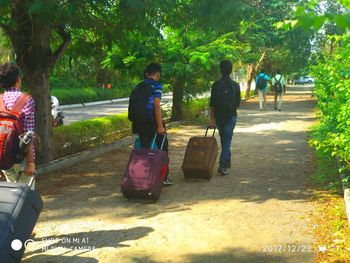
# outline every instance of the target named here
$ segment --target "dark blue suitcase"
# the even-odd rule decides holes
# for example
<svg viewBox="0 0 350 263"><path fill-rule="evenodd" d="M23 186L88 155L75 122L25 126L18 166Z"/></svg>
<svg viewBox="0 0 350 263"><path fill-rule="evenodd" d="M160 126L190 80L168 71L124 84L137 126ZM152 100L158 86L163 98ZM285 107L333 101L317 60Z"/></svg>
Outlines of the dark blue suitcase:
<svg viewBox="0 0 350 263"><path fill-rule="evenodd" d="M31 236L33 230L43 206L42 200L38 192L29 188L31 184L20 183L0 182L0 263L7 263L20 262L25 250L25 246ZM31 182L36 178L33 176Z"/></svg>

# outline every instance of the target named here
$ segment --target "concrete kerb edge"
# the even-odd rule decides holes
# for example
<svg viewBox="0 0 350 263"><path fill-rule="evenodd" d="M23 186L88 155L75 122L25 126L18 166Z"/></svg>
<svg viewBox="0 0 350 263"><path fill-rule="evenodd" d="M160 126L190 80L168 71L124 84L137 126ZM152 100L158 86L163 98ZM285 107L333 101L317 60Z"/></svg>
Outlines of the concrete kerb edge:
<svg viewBox="0 0 350 263"><path fill-rule="evenodd" d="M350 226L350 188L349 188L343 183L342 182L343 193L343 197L345 205L346 212L348 221L349 228ZM345 174L340 174L340 178L342 179L346 177Z"/></svg>
<svg viewBox="0 0 350 263"><path fill-rule="evenodd" d="M349 188L345 188L344 191L344 199L346 211L349 226L350 228L350 190Z"/></svg>
<svg viewBox="0 0 350 263"><path fill-rule="evenodd" d="M344 173L340 173L339 175L342 182L343 196L345 207L348 221L348 225L350 228L350 188L346 186L343 180L346 176ZM339 170L342 170L344 167L340 160L340 157L338 156L336 156L337 165Z"/></svg>
<svg viewBox="0 0 350 263"><path fill-rule="evenodd" d="M111 99L103 101L90 102L82 103L72 104L64 105L60 105L59 108L62 109L73 108L89 106L100 105L105 104L121 102L130 100L128 99L130 98L120 98L118 99ZM173 93L164 93L164 96L170 95Z"/></svg>
<svg viewBox="0 0 350 263"><path fill-rule="evenodd" d="M37 172L39 175L51 172L67 167L71 166L77 163L91 159L116 149L132 144L134 140L134 136L128 136L128 137L106 145L100 146L94 149L88 150L81 152L65 157L55 160L47 164L43 165L37 167Z"/></svg>

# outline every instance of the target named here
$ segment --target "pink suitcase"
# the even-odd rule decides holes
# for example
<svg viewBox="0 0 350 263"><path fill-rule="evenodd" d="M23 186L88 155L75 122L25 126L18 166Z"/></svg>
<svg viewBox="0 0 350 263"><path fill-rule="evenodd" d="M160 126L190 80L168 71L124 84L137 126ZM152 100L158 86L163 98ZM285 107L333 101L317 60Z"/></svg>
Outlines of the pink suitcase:
<svg viewBox="0 0 350 263"><path fill-rule="evenodd" d="M121 191L124 197L128 199L134 198L149 199L156 201L159 199L163 183L169 162L168 153L162 150L141 148L139 149L133 149L130 156L124 178L121 185ZM155 143L156 134L152 142ZM166 136L164 136L163 143L164 141Z"/></svg>

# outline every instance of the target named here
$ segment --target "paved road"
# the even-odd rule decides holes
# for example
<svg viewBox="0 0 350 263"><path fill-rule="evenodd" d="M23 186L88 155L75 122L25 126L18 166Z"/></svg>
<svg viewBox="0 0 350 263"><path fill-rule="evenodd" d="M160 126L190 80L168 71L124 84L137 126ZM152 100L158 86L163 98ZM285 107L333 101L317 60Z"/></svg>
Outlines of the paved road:
<svg viewBox="0 0 350 263"><path fill-rule="evenodd" d="M65 116L64 120L64 124L67 125L77 121L94 118L108 116L117 114L127 112L128 104L128 100L126 99L119 102L87 106L82 106L70 108L63 108L62 110ZM162 106L167 107L172 105L172 95L165 95L162 99Z"/></svg>

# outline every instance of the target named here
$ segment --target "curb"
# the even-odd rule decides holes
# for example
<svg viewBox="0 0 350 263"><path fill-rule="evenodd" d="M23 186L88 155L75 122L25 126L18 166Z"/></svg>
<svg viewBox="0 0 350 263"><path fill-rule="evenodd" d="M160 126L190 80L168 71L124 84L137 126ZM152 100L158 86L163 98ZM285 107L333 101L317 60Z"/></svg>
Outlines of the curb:
<svg viewBox="0 0 350 263"><path fill-rule="evenodd" d="M113 99L101 101L92 102L80 103L74 104L60 105L59 108L61 109L76 108L81 107L92 106L106 104L122 102L127 101L130 99L128 98L120 98L118 99ZM162 95L167 96L173 94L171 93L165 93Z"/></svg>
<svg viewBox="0 0 350 263"><path fill-rule="evenodd" d="M347 177L346 174L342 173L339 174L340 177L341 183L342 181L343 197L345 205L348 222L349 228L350 226L350 188L347 187L343 181L343 179ZM339 170L342 170L344 167L340 161L340 160L339 156L336 156L336 160L337 164Z"/></svg>
<svg viewBox="0 0 350 263"><path fill-rule="evenodd" d="M97 147L97 148L81 152L68 156L55 160L47 164L38 166L36 170L39 175L51 172L67 167L71 166L77 163L91 159L108 152L131 144L135 141L133 136L129 136L125 138L117 141L113 143Z"/></svg>
<svg viewBox="0 0 350 263"><path fill-rule="evenodd" d="M342 184L343 192L343 197L345 205L346 211L349 226L350 228L350 190L343 182ZM344 174L340 174L340 178L342 179L346 177L346 175Z"/></svg>
<svg viewBox="0 0 350 263"><path fill-rule="evenodd" d="M347 219L348 217L349 228L350 226L350 190L349 188L345 188L347 189L344 189L344 200L346 209Z"/></svg>

